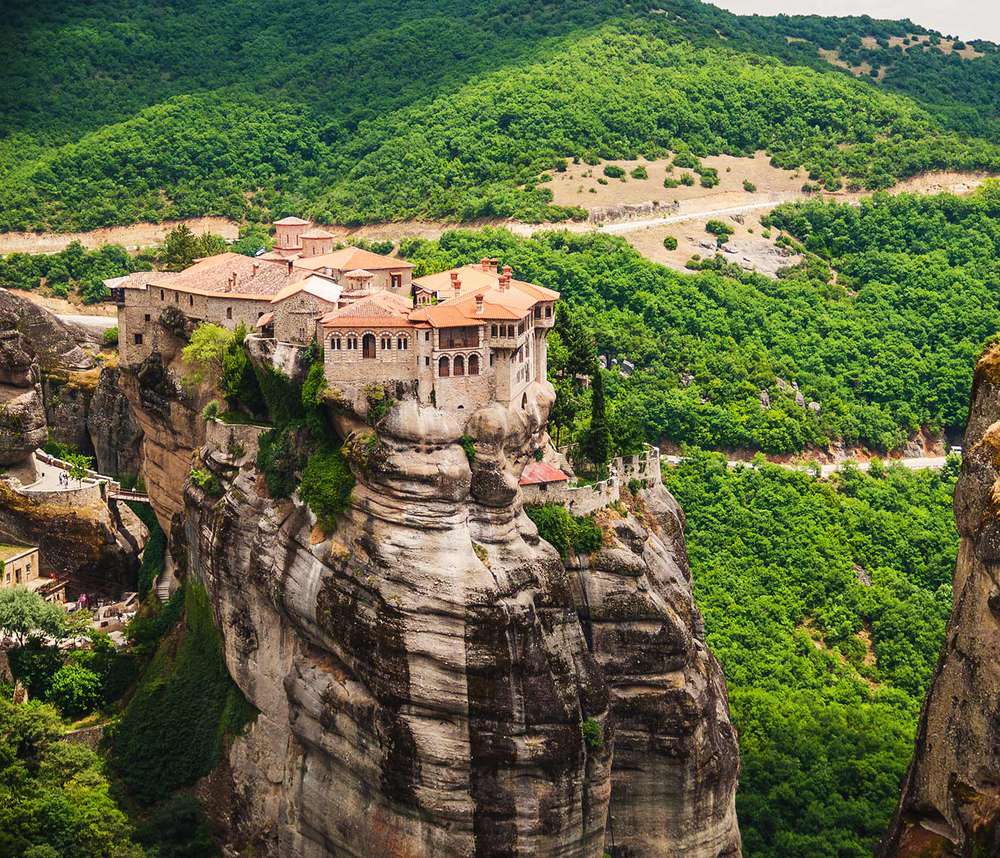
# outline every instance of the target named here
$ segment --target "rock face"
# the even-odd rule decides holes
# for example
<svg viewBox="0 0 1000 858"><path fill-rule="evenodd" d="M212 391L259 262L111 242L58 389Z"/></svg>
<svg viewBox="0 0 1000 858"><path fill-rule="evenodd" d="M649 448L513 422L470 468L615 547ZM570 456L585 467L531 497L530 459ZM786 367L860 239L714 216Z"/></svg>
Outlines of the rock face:
<svg viewBox="0 0 1000 858"><path fill-rule="evenodd" d="M472 463L461 445L462 430L445 413L407 401L396 404L372 435L355 435L349 447L357 484L333 534L324 534L307 508L296 500L273 501L249 458L206 448L201 457L226 489L217 499L188 484L179 516L177 487L148 466L182 457L178 446L195 438L176 428L196 412L148 395L138 403L147 461L147 483L161 519L174 517L170 548L181 574L198 575L212 597L231 675L260 715L200 790L232 849L273 856L434 856L599 858L606 849L617 856L711 858L741 854L733 803L739 758L720 669L704 645L700 618L691 600L680 511L662 487L645 493L632 512L602 512L606 546L594 555L562 561L523 512L516 477L540 444L553 392L538 384L526 411L487 408L472 417L465 431L477 440ZM139 398L138 373L129 372L124 387ZM343 433L359 424L340 413L333 415Z"/></svg>
<svg viewBox="0 0 1000 858"><path fill-rule="evenodd" d="M954 576L953 607L942 651L921 715L914 759L905 781L898 810L880 853L885 858L916 858L920 856L988 856L1000 855L1000 659L996 656L1000 647L1000 350L995 347L983 356L977 366L964 444L962 469L955 493L955 518L961 538Z"/></svg>
<svg viewBox="0 0 1000 858"><path fill-rule="evenodd" d="M15 318L14 327L26 338L43 370L56 368L67 369L87 369L94 366L93 359L79 346L77 333L47 310L4 289L0 289L0 314Z"/></svg>
<svg viewBox="0 0 1000 858"><path fill-rule="evenodd" d="M127 398L120 385L121 373L118 367L107 367L101 373L97 387L90 401L86 419L86 428L96 461L96 469L101 473L116 476L137 475L141 472L143 432L133 414Z"/></svg>
<svg viewBox="0 0 1000 858"><path fill-rule="evenodd" d="M0 466L15 465L25 461L32 451L46 440L46 425L42 394L34 351L24 337L16 328L17 320L13 313L0 309Z"/></svg>

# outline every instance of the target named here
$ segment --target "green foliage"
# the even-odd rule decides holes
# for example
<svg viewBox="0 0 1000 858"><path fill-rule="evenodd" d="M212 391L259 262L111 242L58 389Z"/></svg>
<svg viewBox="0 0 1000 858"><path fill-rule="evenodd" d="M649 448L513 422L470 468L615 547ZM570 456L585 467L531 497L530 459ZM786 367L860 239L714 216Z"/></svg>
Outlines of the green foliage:
<svg viewBox="0 0 1000 858"><path fill-rule="evenodd" d="M0 589L0 627L15 640L18 646L22 646L32 638L40 636L52 636L58 638L63 635L65 626L64 611L60 605L47 602L36 592L21 586Z"/></svg>
<svg viewBox="0 0 1000 858"><path fill-rule="evenodd" d="M603 174L609 178L615 178L624 179L626 175L624 168L614 164L606 164L603 169Z"/></svg>
<svg viewBox="0 0 1000 858"><path fill-rule="evenodd" d="M470 466L474 464L476 456L475 440L467 434L462 436L460 442Z"/></svg>
<svg viewBox="0 0 1000 858"><path fill-rule="evenodd" d="M141 680L112 737L114 765L131 793L141 802L148 804L164 798L177 789L190 785L210 771L219 762L227 737L239 733L254 716L253 711L229 676L209 599L201 585L189 578L184 589L184 624L163 641Z"/></svg>
<svg viewBox="0 0 1000 858"><path fill-rule="evenodd" d="M470 219L513 216L535 221L585 216L581 209L553 206L551 191L536 177L570 157L611 160L671 149L701 155L769 150L779 166L804 166L823 175L846 175L873 189L927 168L994 169L999 155L991 143L953 133L990 134L996 128L995 59L925 68L913 50L921 84L912 86L892 71L882 86L854 79L817 56L817 43L838 45L833 34L864 33L875 25L862 19L742 18L687 0L668 16L615 0L547 7L516 0L501 13L481 2L446 0L430 9L414 0L397 3L390 19L368 0L334 11L315 0L302 3L229 0L163 15L154 0L141 0L127 8L59 1L47 16L7 15L0 37L6 58L0 104L8 132L0 141L0 228L76 228L204 214L222 214L265 222L277 213L307 209L320 220L355 223L417 217ZM189 259L191 238L178 239L169 259ZM246 30L257 32L253 62L246 61ZM791 30L816 41L803 46L785 41Z"/></svg>
<svg viewBox="0 0 1000 858"><path fill-rule="evenodd" d="M745 178L742 183L743 190L749 193L753 193L757 191L757 186L752 182L748 179Z"/></svg>
<svg viewBox="0 0 1000 858"><path fill-rule="evenodd" d="M83 480L87 475L88 470L94 465L93 458L79 453L67 452L64 460L69 464L68 473L71 479L79 481Z"/></svg>
<svg viewBox="0 0 1000 858"><path fill-rule="evenodd" d="M82 717L95 709L100 703L102 699L101 678L93 671L77 663L67 662L53 676L47 699L58 707L67 718L74 719Z"/></svg>
<svg viewBox="0 0 1000 858"><path fill-rule="evenodd" d="M571 549L578 553L591 553L599 549L604 541L601 530L592 517L574 517L560 504L547 504L526 507L525 511L538 528L539 535L553 546L563 558L567 557Z"/></svg>
<svg viewBox="0 0 1000 858"><path fill-rule="evenodd" d="M261 415L266 409L266 405L257 376L248 355L244 344L247 333L245 325L241 322L236 328L229 342L224 345L221 358L221 372L219 386L231 409L239 409L251 415Z"/></svg>
<svg viewBox="0 0 1000 858"><path fill-rule="evenodd" d="M157 577L161 574L165 566L166 554L166 536L160 525L151 505L128 501L127 505L140 519L146 527L149 533L143 552L142 562L138 573L137 590L140 601L144 601Z"/></svg>
<svg viewBox="0 0 1000 858"><path fill-rule="evenodd" d="M190 482L211 497L221 497L223 493L223 488L217 477L209 471L199 468L192 468L189 474Z"/></svg>
<svg viewBox="0 0 1000 858"><path fill-rule="evenodd" d="M108 348L117 347L119 340L119 330L117 324L105 330L102 335L102 342L103 346Z"/></svg>
<svg viewBox="0 0 1000 858"><path fill-rule="evenodd" d="M648 172L644 165L638 165L630 171L630 176L634 179L648 179Z"/></svg>
<svg viewBox="0 0 1000 858"><path fill-rule="evenodd" d="M300 456L295 445L294 431L287 425L266 431L260 435L258 443L257 468L264 474L269 493L273 498L280 499L289 497L296 490L296 474L300 466Z"/></svg>
<svg viewBox="0 0 1000 858"><path fill-rule="evenodd" d="M75 858L143 858L145 852L135 843L133 830L126 816L114 801L101 759L87 747L61 740L62 728L58 714L52 707L33 700L17 706L0 696L0 805L0 855L9 856L71 856Z"/></svg>
<svg viewBox="0 0 1000 858"><path fill-rule="evenodd" d="M199 802L193 796L183 793L177 793L154 806L138 829L138 841L158 858L217 858L219 851L215 844Z"/></svg>
<svg viewBox="0 0 1000 858"><path fill-rule="evenodd" d="M234 333L214 323L202 322L194 329L187 344L182 349L182 359L187 370L183 380L186 384L195 386L206 381L214 382L223 370L223 360L235 339ZM242 351L242 340L239 349Z"/></svg>
<svg viewBox="0 0 1000 858"><path fill-rule="evenodd" d="M36 637L27 641L24 645L10 650L8 654L13 675L25 686L31 699L46 700L54 676L64 663L64 657L57 646L51 645Z"/></svg>
<svg viewBox="0 0 1000 858"><path fill-rule="evenodd" d="M611 454L611 437L607 422L603 373L595 363L591 384L591 417L589 425L583 435L580 445L582 452L590 464L594 466L599 474L604 474Z"/></svg>
<svg viewBox="0 0 1000 858"><path fill-rule="evenodd" d="M674 236L669 235L664 237L663 242L663 247L669 251L677 250L678 245L678 239Z"/></svg>
<svg viewBox="0 0 1000 858"><path fill-rule="evenodd" d="M581 725L581 731L585 744L592 750L599 750L604 746L603 727L600 722L593 718L586 718Z"/></svg>
<svg viewBox="0 0 1000 858"><path fill-rule="evenodd" d="M647 261L619 238L598 234L540 233L526 240L500 230L455 231L415 247L410 260L437 270L489 256L503 257L524 278L561 291L558 324L575 314L596 337L598 353L629 359L637 366L633 376L604 375L609 414L619 408L632 415L645 439L656 444L663 439L709 447L786 453L838 439L884 450L896 449L919 426L960 431L966 417L972 368L986 340L1000 328L1000 255L996 254L1000 216L992 185L967 198L879 196L859 207L819 204L779 207L773 220L815 248L838 268L838 285L825 281L829 270L811 265L774 279L717 263L696 275L681 274ZM810 412L777 386L777 378L797 382L805 398L822 404L821 414ZM556 347L550 356L550 377L559 386L558 356ZM758 394L768 388L772 407L763 411Z"/></svg>
<svg viewBox="0 0 1000 858"><path fill-rule="evenodd" d="M721 247L733 233L734 229L726 223L716 219L712 219L707 222L705 226L706 231L716 236L718 245Z"/></svg>
<svg viewBox="0 0 1000 858"><path fill-rule="evenodd" d="M273 247L274 241L268 228L261 224L249 224L241 227L238 240L231 246L230 251L253 257L262 249L269 252Z"/></svg>
<svg viewBox="0 0 1000 858"><path fill-rule="evenodd" d="M678 180L681 185L686 186L693 186L695 182L693 175L690 173L683 173Z"/></svg>
<svg viewBox="0 0 1000 858"><path fill-rule="evenodd" d="M355 481L350 469L340 449L335 447L328 447L313 452L309 457L303 470L299 487L299 495L317 517L322 528L328 533L334 531L336 524L336 515L346 510Z"/></svg>
<svg viewBox="0 0 1000 858"><path fill-rule="evenodd" d="M739 732L743 770L737 800L746 854L760 858L868 855L889 821L910 756L919 708L935 664L950 606L950 583L957 543L951 508L954 475L890 467L878 478L851 469L826 482L775 466L728 469L721 456L693 453L691 458L664 474L668 487L686 510L689 553L697 602L703 613L709 645L725 667L733 717Z"/></svg>
<svg viewBox="0 0 1000 858"><path fill-rule="evenodd" d="M169 271L180 271L190 266L196 259L223 253L228 249L224 240L216 235L205 233L196 237L186 224L179 224L168 233L156 254L156 262L163 269Z"/></svg>
<svg viewBox="0 0 1000 858"><path fill-rule="evenodd" d="M93 251L86 250L79 241L74 241L61 251L50 254L15 253L0 257L0 288L34 290L44 286L55 293L65 296L74 291L80 292L86 304L108 299L109 294L101 281L140 270L149 270L151 266L146 260L132 256L120 245L105 245Z"/></svg>

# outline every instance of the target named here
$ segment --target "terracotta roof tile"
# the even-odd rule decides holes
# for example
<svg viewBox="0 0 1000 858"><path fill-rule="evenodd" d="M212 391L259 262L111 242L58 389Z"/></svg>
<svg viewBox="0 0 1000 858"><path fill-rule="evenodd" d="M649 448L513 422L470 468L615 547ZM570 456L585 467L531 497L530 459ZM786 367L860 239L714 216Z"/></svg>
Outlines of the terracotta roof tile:
<svg viewBox="0 0 1000 858"><path fill-rule="evenodd" d="M295 262L297 267L315 270L322 268L328 268L341 271L348 271L354 269L366 269L370 271L393 269L403 269L414 268L413 264L401 259L381 255L353 247L346 247L328 254L300 259Z"/></svg>
<svg viewBox="0 0 1000 858"><path fill-rule="evenodd" d="M314 227L307 230L300 235L300 238L307 239L333 239L335 235L319 227Z"/></svg>
<svg viewBox="0 0 1000 858"><path fill-rule="evenodd" d="M518 485L528 485L543 484L566 481L568 480L567 475L559 469L544 462L532 461L523 469Z"/></svg>
<svg viewBox="0 0 1000 858"><path fill-rule="evenodd" d="M290 216L279 220L274 221L274 225L308 225L312 222L294 216Z"/></svg>
<svg viewBox="0 0 1000 858"><path fill-rule="evenodd" d="M227 252L203 259L181 272L165 277L159 276L151 280L149 284L181 291L207 295L228 294L245 298L268 299L288 285L304 278L306 273L296 269L289 271L287 264L264 262L237 253ZM231 277L235 273L237 282L232 286Z"/></svg>
<svg viewBox="0 0 1000 858"><path fill-rule="evenodd" d="M369 296L358 300L342 308L332 311L321 318L321 325L326 328L351 327L413 327L417 326L409 319L411 307L409 300L399 295L383 291L377 291Z"/></svg>

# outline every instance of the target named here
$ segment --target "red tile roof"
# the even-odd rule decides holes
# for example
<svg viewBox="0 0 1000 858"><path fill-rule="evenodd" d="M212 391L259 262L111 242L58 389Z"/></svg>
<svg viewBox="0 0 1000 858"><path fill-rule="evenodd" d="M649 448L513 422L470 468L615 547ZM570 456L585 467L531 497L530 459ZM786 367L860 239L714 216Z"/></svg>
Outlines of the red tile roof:
<svg viewBox="0 0 1000 858"><path fill-rule="evenodd" d="M410 301L400 295L383 291L378 291L368 296L324 315L320 321L324 328L407 327L416 327L409 319L411 307Z"/></svg>
<svg viewBox="0 0 1000 858"><path fill-rule="evenodd" d="M312 222L294 216L290 216L274 222L274 225L308 225Z"/></svg>
<svg viewBox="0 0 1000 858"><path fill-rule="evenodd" d="M202 259L183 271L166 277L162 275L150 280L150 284L180 291L206 295L230 294L236 297L259 299L270 298L291 283L297 282L307 276L306 272L296 269L290 271L287 265L259 261L238 253L227 252ZM236 274L236 283L232 284L232 275Z"/></svg>
<svg viewBox="0 0 1000 858"><path fill-rule="evenodd" d="M519 480L519 485L527 485L544 484L567 481L569 477L559 469L544 462L532 461L525 467Z"/></svg>
<svg viewBox="0 0 1000 858"><path fill-rule="evenodd" d="M295 265L301 268L313 270L324 268L341 271L348 271L354 269L364 269L369 271L393 269L393 270L414 268L413 264L401 259L381 255L353 247L346 247L328 254L296 260Z"/></svg>
<svg viewBox="0 0 1000 858"><path fill-rule="evenodd" d="M300 238L307 239L330 239L334 238L334 235L319 227L314 227L307 230L300 235Z"/></svg>

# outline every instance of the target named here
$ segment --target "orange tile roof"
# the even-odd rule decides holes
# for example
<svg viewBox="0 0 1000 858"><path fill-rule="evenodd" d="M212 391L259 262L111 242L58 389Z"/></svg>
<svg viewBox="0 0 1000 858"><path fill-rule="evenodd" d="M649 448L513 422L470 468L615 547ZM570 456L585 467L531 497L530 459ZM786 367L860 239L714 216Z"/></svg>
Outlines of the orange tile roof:
<svg viewBox="0 0 1000 858"><path fill-rule="evenodd" d="M227 252L202 259L183 271L172 275L168 278L156 277L149 284L188 293L210 295L230 294L234 297L262 300L268 300L288 285L304 278L306 273L296 269L289 271L287 264L266 263L237 253ZM233 273L237 275L235 286L230 285Z"/></svg>
<svg viewBox="0 0 1000 858"><path fill-rule="evenodd" d="M279 220L274 221L274 225L308 225L312 222L294 216L290 216Z"/></svg>
<svg viewBox="0 0 1000 858"><path fill-rule="evenodd" d="M466 265L461 267L423 276L414 280L414 284L426 291L437 292L444 297L450 297L453 292L451 272L458 271L462 294L482 288L497 287L501 274L492 270L483 271L481 265ZM559 299L559 292L525 281L511 278L510 286L530 294L536 301L554 301Z"/></svg>
<svg viewBox="0 0 1000 858"><path fill-rule="evenodd" d="M334 235L319 227L314 227L300 234L300 238L309 239L330 239L334 238Z"/></svg>
<svg viewBox="0 0 1000 858"><path fill-rule="evenodd" d="M164 283L177 274L173 272L143 271L104 280L104 285L108 288L145 289L154 279Z"/></svg>
<svg viewBox="0 0 1000 858"><path fill-rule="evenodd" d="M288 284L271 298L271 303L275 304L302 292L312 295L329 304L336 305L342 294L341 287L331 278L321 274L312 273L300 280Z"/></svg>
<svg viewBox="0 0 1000 858"><path fill-rule="evenodd" d="M313 270L324 268L342 271L348 271L353 269L380 270L414 268L413 264L404 260L377 254L354 247L346 247L331 253L313 257L299 259L294 263L298 267Z"/></svg>
<svg viewBox="0 0 1000 858"><path fill-rule="evenodd" d="M472 292L463 290L457 297L449 298L436 305L425 305L413 312L410 317L418 321L427 321L434 327L451 327L485 323L492 320L515 321L523 319L529 314L537 299L518 289L482 288ZM480 313L477 298L482 298L482 310Z"/></svg>
<svg viewBox="0 0 1000 858"><path fill-rule="evenodd" d="M380 291L324 315L320 321L324 328L393 327L416 327L410 319L411 302L400 295L383 291Z"/></svg>
<svg viewBox="0 0 1000 858"><path fill-rule="evenodd" d="M518 485L531 485L567 481L567 475L559 469L544 462L532 461L523 469Z"/></svg>

